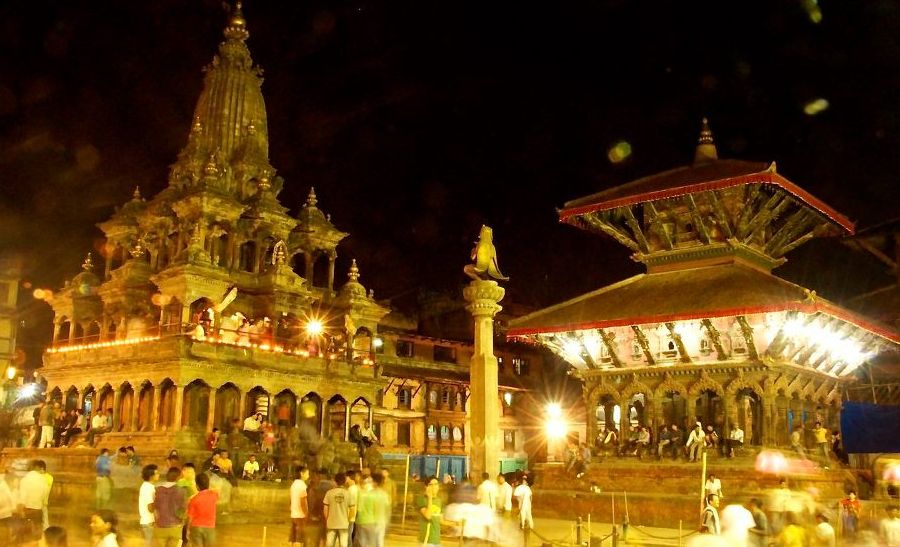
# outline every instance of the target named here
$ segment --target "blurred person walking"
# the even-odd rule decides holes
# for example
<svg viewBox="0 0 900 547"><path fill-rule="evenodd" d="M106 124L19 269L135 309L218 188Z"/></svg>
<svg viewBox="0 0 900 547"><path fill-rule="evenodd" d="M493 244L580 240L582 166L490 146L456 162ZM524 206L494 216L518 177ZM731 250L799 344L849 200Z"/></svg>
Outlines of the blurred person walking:
<svg viewBox="0 0 900 547"><path fill-rule="evenodd" d="M291 526L289 537L289 542L292 547L298 546L302 543L306 544L306 532L307 520L309 516L308 491L309 470L304 466L299 466L295 472L295 479L291 485L289 494ZM307 546L308 547L319 547L317 546Z"/></svg>
<svg viewBox="0 0 900 547"><path fill-rule="evenodd" d="M113 486L111 475L111 467L112 461L110 455L109 449L103 448L95 461L96 484L95 487L95 510L106 509L111 499Z"/></svg>
<svg viewBox="0 0 900 547"><path fill-rule="evenodd" d="M188 501L187 515L190 545L201 547L215 546L216 541L216 507L219 497L218 493L209 489L209 475L202 473L196 476L196 485L199 492Z"/></svg>
<svg viewBox="0 0 900 547"><path fill-rule="evenodd" d="M180 547L182 536L182 516L186 509L186 502L183 488L178 487L176 482L182 473L178 467L170 467L166 474L165 481L156 486L154 502L155 522L154 538L164 547Z"/></svg>
<svg viewBox="0 0 900 547"><path fill-rule="evenodd" d="M703 511L701 519L700 532L706 534L717 535L721 535L721 527L718 509L720 502L719 496L715 494L709 494L706 498L706 505Z"/></svg>
<svg viewBox="0 0 900 547"><path fill-rule="evenodd" d="M25 521L24 540L38 541L41 536L43 520L43 511L49 497L50 487L44 476L46 472L46 463L41 460L33 460L30 469L19 482L19 501L20 511Z"/></svg>
<svg viewBox="0 0 900 547"><path fill-rule="evenodd" d="M861 504L854 490L850 490L847 496L840 501L842 532L842 538L851 538L855 537L858 528L858 524L861 511Z"/></svg>
<svg viewBox="0 0 900 547"><path fill-rule="evenodd" d="M68 542L67 533L64 528L56 526L52 526L45 529L39 542L38 543L38 547L68 547Z"/></svg>
<svg viewBox="0 0 900 547"><path fill-rule="evenodd" d="M92 545L95 547L119 547L118 540L118 519L115 513L107 509L102 509L95 512L92 516L90 522L90 529L92 537Z"/></svg>
<svg viewBox="0 0 900 547"><path fill-rule="evenodd" d="M513 488L507 481L505 475L499 473L497 477L497 510L503 517L509 517L512 509L512 498Z"/></svg>
<svg viewBox="0 0 900 547"><path fill-rule="evenodd" d="M753 498L749 501L748 506L755 523L754 527L750 529L749 544L755 547L764 547L768 545L769 527L768 520L764 511L762 502L757 498Z"/></svg>
<svg viewBox="0 0 900 547"><path fill-rule="evenodd" d="M895 504L886 508L887 514L886 518L882 519L879 524L879 529L880 535L885 544L890 547L900 546L900 509Z"/></svg>
<svg viewBox="0 0 900 547"><path fill-rule="evenodd" d="M139 522L144 540L145 547L153 547L154 527L155 520L154 504L156 491L155 490L155 484L159 478L158 466L151 464L143 468L141 474L143 481L139 489L138 508Z"/></svg>
<svg viewBox="0 0 900 547"><path fill-rule="evenodd" d="M384 547L384 540L385 532L391 513L389 496L383 487L385 478L380 474L376 474L370 478L364 479L363 486L360 492L356 518L357 536L357 546L362 547Z"/></svg>
<svg viewBox="0 0 900 547"><path fill-rule="evenodd" d="M819 512L815 515L817 525L814 529L811 543L812 547L835 547L836 543L836 534L834 529L830 523L828 518L823 512Z"/></svg>

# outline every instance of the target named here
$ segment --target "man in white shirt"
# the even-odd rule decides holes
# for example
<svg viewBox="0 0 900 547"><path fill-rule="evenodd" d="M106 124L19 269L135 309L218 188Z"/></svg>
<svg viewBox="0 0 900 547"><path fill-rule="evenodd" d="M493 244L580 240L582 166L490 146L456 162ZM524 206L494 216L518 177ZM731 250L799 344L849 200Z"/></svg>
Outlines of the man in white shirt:
<svg viewBox="0 0 900 547"><path fill-rule="evenodd" d="M836 543L836 534L826 515L820 512L816 514L816 521L817 525L814 529L813 540L811 544L817 547L835 547Z"/></svg>
<svg viewBox="0 0 900 547"><path fill-rule="evenodd" d="M478 503L490 508L492 511L496 511L498 508L497 504L498 488L497 484L491 481L489 473L482 473L482 483L478 486L476 495Z"/></svg>
<svg viewBox="0 0 900 547"><path fill-rule="evenodd" d="M527 480L527 476L523 476L519 483L513 491L513 495L517 501L519 509L519 522L522 529L527 531L534 528L532 513L532 492Z"/></svg>
<svg viewBox="0 0 900 547"><path fill-rule="evenodd" d="M711 473L708 478L705 484L705 495L714 494L719 496L720 498L724 497L722 493L722 487L720 479L716 475Z"/></svg>
<svg viewBox="0 0 900 547"><path fill-rule="evenodd" d="M742 447L744 442L744 431L736 424L732 424L727 441L726 439L727 446L726 448L728 457L730 458L734 457L734 451L735 447Z"/></svg>
<svg viewBox="0 0 900 547"><path fill-rule="evenodd" d="M46 470L46 463L41 460L34 460L31 464L29 472L24 475L19 484L19 498L18 505L22 507L27 526L26 530L30 530L29 538L35 541L40 539L43 528L43 509L46 505L49 498L50 486L45 476Z"/></svg>
<svg viewBox="0 0 900 547"><path fill-rule="evenodd" d="M502 473L497 475L497 511L505 516L508 516L512 509L512 497L513 489L511 485L506 481L506 477Z"/></svg>
<svg viewBox="0 0 900 547"><path fill-rule="evenodd" d="M138 505L139 521L144 539L145 547L153 547L153 535L155 520L154 505L156 488L155 484L159 479L159 473L158 468L155 464L145 465L141 472L143 482L140 487Z"/></svg>
<svg viewBox="0 0 900 547"><path fill-rule="evenodd" d="M259 477L260 465L256 458L255 454L251 454L248 459L244 464L243 469L242 478L246 480L254 480Z"/></svg>
<svg viewBox="0 0 900 547"><path fill-rule="evenodd" d="M353 469L355 470L349 470L346 475L346 488L350 506L354 508L350 513L349 522L349 527L348 532L351 539L354 537L354 530L356 518L356 508L358 508L358 504L360 488L358 484L360 477L360 471Z"/></svg>
<svg viewBox="0 0 900 547"><path fill-rule="evenodd" d="M289 540L291 546L298 546L302 543L306 544L306 530L307 518L309 513L307 491L307 482L309 478L309 472L306 467L302 466L295 471L295 479L290 488L290 506L291 528Z"/></svg>
<svg viewBox="0 0 900 547"><path fill-rule="evenodd" d="M685 447L688 449L688 455L691 462L696 462L698 457L705 446L705 433L704 433L700 422L696 422L696 424L689 436Z"/></svg>
<svg viewBox="0 0 900 547"><path fill-rule="evenodd" d="M900 508L895 505L887 507L887 517L880 522L880 534L886 546L893 547L900 546Z"/></svg>
<svg viewBox="0 0 900 547"><path fill-rule="evenodd" d="M244 435L252 441L258 444L260 440L260 431L262 423L262 413L257 413L246 418L243 423L243 429Z"/></svg>

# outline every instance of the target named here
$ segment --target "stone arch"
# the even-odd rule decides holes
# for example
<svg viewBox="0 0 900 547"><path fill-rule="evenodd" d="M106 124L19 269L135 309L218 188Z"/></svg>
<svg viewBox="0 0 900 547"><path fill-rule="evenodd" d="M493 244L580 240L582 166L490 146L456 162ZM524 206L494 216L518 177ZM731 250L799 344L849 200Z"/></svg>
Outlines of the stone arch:
<svg viewBox="0 0 900 547"><path fill-rule="evenodd" d="M702 392L708 390L713 392L720 396L724 396L725 391L721 384L715 381L704 371L700 375L699 379L689 386L687 394L688 396L695 397L699 396Z"/></svg>
<svg viewBox="0 0 900 547"><path fill-rule="evenodd" d="M62 316L58 322L56 339L58 343L68 343L71 333L72 323L68 317Z"/></svg>
<svg viewBox="0 0 900 547"><path fill-rule="evenodd" d="M191 382L185 387L183 397L184 397L182 419L182 426L187 429L205 431L206 429L210 403L211 389L209 385L202 380L198 379Z"/></svg>
<svg viewBox="0 0 900 547"><path fill-rule="evenodd" d="M92 384L87 384L81 392L81 407L85 415L88 419L92 416L95 411L96 397L96 391Z"/></svg>
<svg viewBox="0 0 900 547"><path fill-rule="evenodd" d="M766 393L765 389L755 381L750 378L746 377L742 374L737 375L739 376L729 382L726 386L726 392L729 396L733 396L743 389L750 389L757 393L762 398Z"/></svg>
<svg viewBox="0 0 900 547"><path fill-rule="evenodd" d="M169 378L165 378L157 387L158 411L158 422L155 426L162 430L169 430L176 427L176 418L175 413L176 399L178 391L173 381ZM181 418L183 424L185 419ZM154 427L152 423L149 426Z"/></svg>
<svg viewBox="0 0 900 547"><path fill-rule="evenodd" d="M131 428L131 418L133 414L135 399L134 389L128 381L122 383L119 389L119 406L117 410L117 422L114 426L114 431L129 431Z"/></svg>
<svg viewBox="0 0 900 547"><path fill-rule="evenodd" d="M372 405L366 398L359 396L351 403L351 425L359 425L363 427L367 426L369 415Z"/></svg>
<svg viewBox="0 0 900 547"><path fill-rule="evenodd" d="M653 390L648 386L636 378L634 378L620 391L622 399L631 399L635 394L642 393L648 397L653 395Z"/></svg>
<svg viewBox="0 0 900 547"><path fill-rule="evenodd" d="M246 403L246 408L242 409L242 416L246 417L256 413L261 413L263 416L271 421L270 408L271 394L263 387L258 385L254 387L247 392Z"/></svg>
<svg viewBox="0 0 900 547"><path fill-rule="evenodd" d="M61 406L63 402L63 393L60 387L54 387L47 395L47 399L54 403L59 403Z"/></svg>
<svg viewBox="0 0 900 547"><path fill-rule="evenodd" d="M72 385L65 391L64 403L63 407L66 412L79 408L80 395L79 391L77 387Z"/></svg>
<svg viewBox="0 0 900 547"><path fill-rule="evenodd" d="M686 386L680 382L675 380L670 374L666 374L662 381L657 385L653 392L653 397L661 399L667 391L676 392L683 395L687 394Z"/></svg>
<svg viewBox="0 0 900 547"><path fill-rule="evenodd" d="M144 380L139 386L137 398L137 418L136 425L137 431L150 431L154 428L151 420L154 401L154 392L152 383L148 380Z"/></svg>
<svg viewBox="0 0 900 547"><path fill-rule="evenodd" d="M621 394L615 387L608 383L601 377L600 381L590 388L588 392L587 399L592 404L603 395L610 395L613 399L617 401L621 399Z"/></svg>
<svg viewBox="0 0 900 547"><path fill-rule="evenodd" d="M315 392L309 392L301 398L298 421L301 426L310 425L320 434L322 433L323 401L322 397Z"/></svg>
<svg viewBox="0 0 900 547"><path fill-rule="evenodd" d="M228 382L216 389L216 394L214 426L223 429L227 429L230 423L235 419L240 419L241 410L240 405L241 393L238 387L232 382Z"/></svg>
<svg viewBox="0 0 900 547"><path fill-rule="evenodd" d="M346 441L346 430L349 429L346 420L346 414L349 404L343 396L338 394L331 397L328 401L327 405L328 427L328 434L333 438L340 438Z"/></svg>
<svg viewBox="0 0 900 547"><path fill-rule="evenodd" d="M280 426L295 427L297 418L297 395L291 390L286 388L273 397L273 404L276 423Z"/></svg>
<svg viewBox="0 0 900 547"><path fill-rule="evenodd" d="M85 332L85 342L88 343L96 342L100 341L101 329L100 323L96 320L88 323L87 328Z"/></svg>
<svg viewBox="0 0 900 547"><path fill-rule="evenodd" d="M96 404L96 410L105 414L109 410L113 409L114 392L110 384L107 383L98 390Z"/></svg>

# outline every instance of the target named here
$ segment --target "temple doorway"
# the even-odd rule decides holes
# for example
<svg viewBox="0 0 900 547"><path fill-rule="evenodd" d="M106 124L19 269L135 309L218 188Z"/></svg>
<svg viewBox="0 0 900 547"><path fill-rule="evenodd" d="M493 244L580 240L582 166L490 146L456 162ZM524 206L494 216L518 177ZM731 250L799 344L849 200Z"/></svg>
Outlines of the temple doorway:
<svg viewBox="0 0 900 547"><path fill-rule="evenodd" d="M138 397L137 431L150 431L153 429L151 419L153 404L153 386L149 381L143 383L140 389Z"/></svg>
<svg viewBox="0 0 900 547"><path fill-rule="evenodd" d="M115 426L115 431L129 431L131 428L131 419L133 415L134 405L134 390L130 384L126 382L120 388L120 400L118 412L118 422Z"/></svg>
<svg viewBox="0 0 900 547"><path fill-rule="evenodd" d="M597 424L597 432L603 434L609 430L614 428L619 431L621 423L621 409L611 395L606 394L601 396L598 402L595 413Z"/></svg>
<svg viewBox="0 0 900 547"><path fill-rule="evenodd" d="M216 391L215 417L214 424L221 429L227 430L230 423L235 419L240 419L240 391L233 383L226 383Z"/></svg>
<svg viewBox="0 0 900 547"><path fill-rule="evenodd" d="M709 389L704 389L698 396L695 402L695 420L701 422L704 428L708 425L713 425L717 430L721 432L724 421L724 415L723 402L719 394L714 391ZM695 424L685 424L689 428Z"/></svg>
<svg viewBox="0 0 900 547"><path fill-rule="evenodd" d="M759 395L751 388L743 388L737 392L735 401L737 410L736 414L737 424L744 432L746 442L751 445L762 445L763 433L762 406L762 401Z"/></svg>
<svg viewBox="0 0 900 547"><path fill-rule="evenodd" d="M316 392L310 392L303 397L300 402L299 425L305 429L307 425L317 432L320 436L322 432L322 399Z"/></svg>
<svg viewBox="0 0 900 547"><path fill-rule="evenodd" d="M686 428L686 401L679 391L665 391L662 397L661 404L663 425L669 426L673 424L677 425L681 428Z"/></svg>
<svg viewBox="0 0 900 547"><path fill-rule="evenodd" d="M157 427L162 430L168 430L175 427L175 400L177 396L177 389L172 381L167 378L158 386L158 423ZM149 427L154 427L151 421ZM184 422L182 417L182 424Z"/></svg>
<svg viewBox="0 0 900 547"><path fill-rule="evenodd" d="M187 385L184 391L183 417L182 422L183 428L204 431L206 430L209 411L210 395L211 390L209 386L201 380L196 380Z"/></svg>
<svg viewBox="0 0 900 547"><path fill-rule="evenodd" d="M347 408L347 402L341 395L335 395L328 401L329 433L332 440L347 440L347 424L346 420Z"/></svg>

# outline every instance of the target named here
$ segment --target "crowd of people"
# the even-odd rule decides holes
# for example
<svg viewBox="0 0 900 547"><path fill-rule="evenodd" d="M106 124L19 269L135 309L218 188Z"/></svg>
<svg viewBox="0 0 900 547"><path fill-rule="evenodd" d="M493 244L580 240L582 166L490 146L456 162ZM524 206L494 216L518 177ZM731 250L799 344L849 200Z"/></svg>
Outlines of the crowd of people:
<svg viewBox="0 0 900 547"><path fill-rule="evenodd" d="M699 530L701 536L690 541L688 545L705 545L768 547L832 547L843 543L873 545L900 546L900 509L896 506L887 506L881 518L867 526L861 526L861 503L852 489L835 505L820 499L815 489L795 490L789 487L787 479L781 479L777 488L770 490L765 502L759 497L749 499L744 503L736 503L723 506L725 496L719 479L711 474L705 488L705 507L701 515Z"/></svg>

